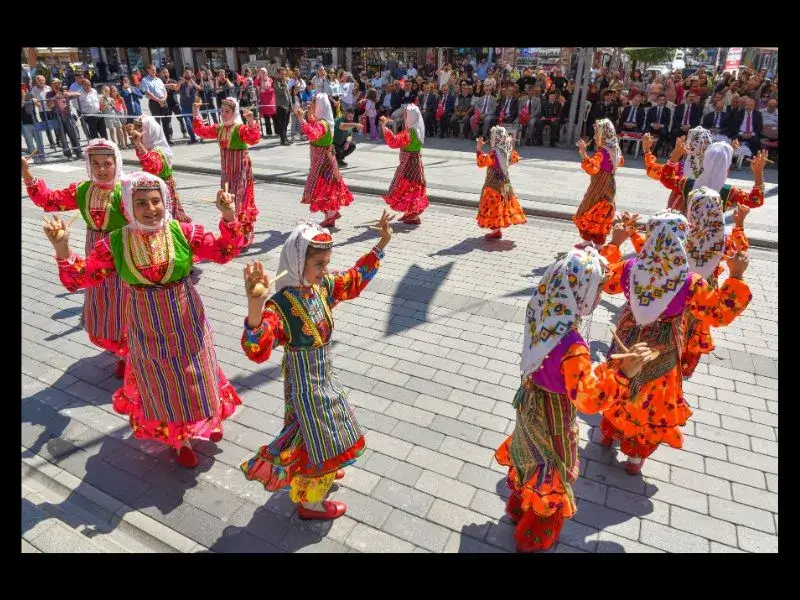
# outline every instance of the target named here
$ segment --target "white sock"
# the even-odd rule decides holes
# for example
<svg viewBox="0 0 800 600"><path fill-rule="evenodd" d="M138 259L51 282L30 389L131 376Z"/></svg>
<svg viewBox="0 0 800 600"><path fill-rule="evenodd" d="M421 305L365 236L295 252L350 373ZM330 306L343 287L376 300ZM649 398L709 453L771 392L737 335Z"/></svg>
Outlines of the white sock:
<svg viewBox="0 0 800 600"><path fill-rule="evenodd" d="M627 461L632 464L641 464L643 460L642 458L634 457L629 457L628 456Z"/></svg>
<svg viewBox="0 0 800 600"><path fill-rule="evenodd" d="M324 512L326 509L322 502L318 502L312 503L301 502L301 504L305 509L320 512Z"/></svg>

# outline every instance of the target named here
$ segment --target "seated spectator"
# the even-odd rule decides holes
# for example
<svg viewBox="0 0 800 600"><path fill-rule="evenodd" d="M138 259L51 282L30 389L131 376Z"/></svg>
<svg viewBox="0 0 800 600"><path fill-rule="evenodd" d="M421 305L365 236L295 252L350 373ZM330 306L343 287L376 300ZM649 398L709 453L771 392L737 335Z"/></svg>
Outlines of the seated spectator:
<svg viewBox="0 0 800 600"><path fill-rule="evenodd" d="M464 134L463 128L473 111L472 103L473 99L471 87L465 82L461 86L461 93L457 96L453 115L450 120L450 130L455 137L460 134Z"/></svg>
<svg viewBox="0 0 800 600"><path fill-rule="evenodd" d="M725 141L730 141L726 134L728 127L728 121L729 115L725 110L724 101L720 93L714 95L717 99L715 109L704 116L702 120L702 126L711 132L712 136L712 142Z"/></svg>
<svg viewBox="0 0 800 600"><path fill-rule="evenodd" d="M755 100L747 95L746 98L744 111L736 111L729 121L728 126L728 136L733 140L738 139L743 147L747 146L754 157L758 152L761 146L760 141L763 123L762 114L755 110Z"/></svg>
<svg viewBox="0 0 800 600"><path fill-rule="evenodd" d="M700 123L701 117L699 108L695 102L695 95L691 92L687 92L685 96L685 102L677 107L675 111L672 129L670 133L670 140L673 145L678 138L686 135L690 129L697 127Z"/></svg>
<svg viewBox="0 0 800 600"><path fill-rule="evenodd" d="M527 97L519 104L519 113L518 122L524 129L524 135L523 139L526 145L531 145L533 142L534 133L537 122L541 116L542 106L540 95L541 89L530 84L526 86Z"/></svg>
<svg viewBox="0 0 800 600"><path fill-rule="evenodd" d="M473 97L474 113L470 119L471 139L476 138L479 134L484 138L488 138L490 118L495 115L497 107L497 101L493 93L493 88L490 86L484 86L484 91L483 96Z"/></svg>
<svg viewBox="0 0 800 600"><path fill-rule="evenodd" d="M645 109L640 107L642 96L637 93L631 97L629 106L624 109L622 116L616 128L619 133L638 134L643 134L645 115ZM632 153L633 149L633 141L628 140L628 154ZM620 151L624 151L625 140L620 139Z"/></svg>
<svg viewBox="0 0 800 600"><path fill-rule="evenodd" d="M447 132L448 126L455 110L456 100L456 94L451 93L449 84L444 84L441 88L441 93L439 97L435 116L438 123L439 131L439 138L442 139Z"/></svg>
<svg viewBox="0 0 800 600"><path fill-rule="evenodd" d="M671 114L671 110L666 105L666 95L662 92L657 95L656 101L656 105L650 108L646 117L645 126L645 132L650 134L656 141L653 151L655 155L664 144L668 137L668 132Z"/></svg>
<svg viewBox="0 0 800 600"><path fill-rule="evenodd" d="M427 135L435 136L435 114L438 103L438 99L436 94L432 92L433 84L423 83L421 88L422 92L418 97L419 101L419 108L422 115Z"/></svg>
<svg viewBox="0 0 800 600"><path fill-rule="evenodd" d="M778 101L774 99L770 99L767 103L767 107L761 111L762 119L761 143L768 148L774 148L778 139Z"/></svg>
<svg viewBox="0 0 800 600"><path fill-rule="evenodd" d="M534 132L534 145L539 146L543 145L543 132L546 126L549 128L549 144L552 148L558 142L560 126L560 116L562 109L562 105L557 100L557 93L553 91L548 94L548 100L542 106L542 115L536 125Z"/></svg>

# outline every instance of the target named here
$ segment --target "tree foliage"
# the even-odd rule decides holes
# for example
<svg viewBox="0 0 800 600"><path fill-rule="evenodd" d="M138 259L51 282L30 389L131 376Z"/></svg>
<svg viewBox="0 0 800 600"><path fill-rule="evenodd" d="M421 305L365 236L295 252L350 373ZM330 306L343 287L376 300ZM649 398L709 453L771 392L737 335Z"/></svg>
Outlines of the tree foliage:
<svg viewBox="0 0 800 600"><path fill-rule="evenodd" d="M652 48L624 49L625 53L629 56L632 61L645 63L649 65L663 63L671 64L677 48L671 47L654 47Z"/></svg>

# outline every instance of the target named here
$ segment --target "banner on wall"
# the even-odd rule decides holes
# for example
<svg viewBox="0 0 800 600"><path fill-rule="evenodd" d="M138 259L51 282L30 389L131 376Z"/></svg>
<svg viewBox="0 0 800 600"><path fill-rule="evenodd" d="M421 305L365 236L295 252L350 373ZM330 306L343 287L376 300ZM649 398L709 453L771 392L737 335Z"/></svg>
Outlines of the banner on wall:
<svg viewBox="0 0 800 600"><path fill-rule="evenodd" d="M723 71L729 71L738 69L741 62L742 50L741 46L736 48L730 48L728 52L724 68Z"/></svg>

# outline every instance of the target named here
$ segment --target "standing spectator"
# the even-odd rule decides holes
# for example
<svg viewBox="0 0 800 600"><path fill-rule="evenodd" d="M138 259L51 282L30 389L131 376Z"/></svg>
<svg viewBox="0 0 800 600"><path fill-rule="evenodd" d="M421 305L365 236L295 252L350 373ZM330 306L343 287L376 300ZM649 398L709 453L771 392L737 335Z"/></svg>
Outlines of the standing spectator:
<svg viewBox="0 0 800 600"><path fill-rule="evenodd" d="M443 67L435 72L438 77L438 82L440 90L445 85L449 83L452 75L452 68L450 64L446 63Z"/></svg>
<svg viewBox="0 0 800 600"><path fill-rule="evenodd" d="M91 139L89 129L85 119L81 119L81 114L79 102L80 93L83 88L81 83L84 78L88 78L88 72L80 72L75 74L75 81L70 85L69 89L72 106L72 111L78 118L82 129L87 139Z"/></svg>
<svg viewBox="0 0 800 600"><path fill-rule="evenodd" d="M71 94L62 89L62 82L58 79L51 80L51 90L47 95L48 106L56 115L60 122L60 126L61 144L65 157L71 158L73 151L77 160L83 157L75 121L71 112ZM70 145L67 145L67 138L69 138Z"/></svg>
<svg viewBox="0 0 800 600"><path fill-rule="evenodd" d="M191 69L185 69L182 79L178 85L178 91L181 119L184 123L190 138L189 144L195 144L197 141L194 131L192 121L192 107L195 102L198 92L203 90L194 79Z"/></svg>
<svg viewBox="0 0 800 600"><path fill-rule="evenodd" d="M131 86L130 80L127 75L122 77L122 82L119 87L119 92L125 103L126 109L126 113L131 116L139 116L142 114L140 100L142 94L140 90L136 87Z"/></svg>
<svg viewBox="0 0 800 600"><path fill-rule="evenodd" d="M296 83L289 87L289 91L291 100L291 108L289 128L289 139L292 143L298 134L302 140L303 136L300 127L299 121L294 111L301 109L302 111L302 103L300 97L300 83ZM274 102L274 90L273 92L273 104Z"/></svg>
<svg viewBox="0 0 800 600"><path fill-rule="evenodd" d="M703 117L708 114L715 111L718 102L723 102L724 107L723 96L722 92L715 92L713 97L709 97L704 106L703 111Z"/></svg>
<svg viewBox="0 0 800 600"><path fill-rule="evenodd" d="M653 83L648 84L646 89L648 96L649 100L652 104L656 104L659 95L664 91L664 86L663 77L660 73L654 77Z"/></svg>
<svg viewBox="0 0 800 600"><path fill-rule="evenodd" d="M353 109L355 105L353 94L353 89L354 83L352 77L349 73L342 73L339 83L341 99L343 108L345 111L349 108Z"/></svg>
<svg viewBox="0 0 800 600"><path fill-rule="evenodd" d="M370 82L373 88L380 89L384 85L385 81L381 75L380 76L380 71L375 71L372 78Z"/></svg>
<svg viewBox="0 0 800 600"><path fill-rule="evenodd" d="M157 75L157 70L155 64L150 64L147 68L147 75L141 80L141 90L146 95L149 100L149 109L151 114L159 123L164 131L168 144L172 145L172 129L169 117L169 110L167 107L167 90L163 82Z"/></svg>
<svg viewBox="0 0 800 600"><path fill-rule="evenodd" d="M306 110L313 99L316 93L313 85L311 82L307 82L306 85L305 90L301 91L300 96L301 103L301 107Z"/></svg>
<svg viewBox="0 0 800 600"><path fill-rule="evenodd" d="M166 121L170 122L170 132L171 130L171 114L177 115L177 119L182 133L183 139L187 139L187 132L184 120L179 116L181 115L178 84L176 80L171 77L169 69L165 67L161 71L161 77L167 91L167 102ZM168 144L171 140L171 136L168 136Z"/></svg>
<svg viewBox="0 0 800 600"><path fill-rule="evenodd" d="M320 66L317 70L317 75L312 78L312 83L314 87L315 93L324 93L330 96L332 92L326 71L324 67Z"/></svg>
<svg viewBox="0 0 800 600"><path fill-rule="evenodd" d="M275 92L276 109L275 122L277 131L275 132L280 136L280 145L291 145L287 138L287 132L289 113L291 109L291 99L285 79L285 68L279 67L276 71L276 75L273 84Z"/></svg>
<svg viewBox="0 0 800 600"><path fill-rule="evenodd" d="M99 95L99 104L100 112L103 116L107 133L107 138L115 143L122 151L123 147L121 141L117 139L117 134L122 125L116 114L110 92L110 86L104 84Z"/></svg>
<svg viewBox="0 0 800 600"><path fill-rule="evenodd" d="M428 58L423 68L423 73L425 78L429 79L433 78L436 72L436 66L432 58Z"/></svg>
<svg viewBox="0 0 800 600"><path fill-rule="evenodd" d="M480 81L484 81L488 74L489 65L487 64L486 57L482 57L478 65L476 70L477 72L477 76Z"/></svg>
<svg viewBox="0 0 800 600"><path fill-rule="evenodd" d="M729 137L733 140L739 140L743 146L747 146L754 157L757 154L761 145L760 140L763 124L763 118L761 113L755 110L755 100L747 96L744 111L737 111L729 121Z"/></svg>
<svg viewBox="0 0 800 600"><path fill-rule="evenodd" d="M417 65L416 63L412 63L411 67L407 69L406 76L410 78L415 79L417 76L418 72Z"/></svg>
<svg viewBox="0 0 800 600"><path fill-rule="evenodd" d="M536 83L536 78L532 76L532 72L530 68L526 68L523 72L522 76L518 79L517 84L519 89L521 93L526 91L529 85L533 87Z"/></svg>
<svg viewBox="0 0 800 600"><path fill-rule="evenodd" d="M343 116L335 119L334 124L333 144L338 166L346 168L347 164L343 159L355 151L356 146L352 139L352 129L359 129L361 126L353 121L354 117L354 109L345 107Z"/></svg>
<svg viewBox="0 0 800 600"><path fill-rule="evenodd" d="M46 108L45 100L47 96L52 90L50 86L46 85L45 78L43 75L36 75L34 82L30 89L30 94L39 102L36 106L40 110L37 110L41 121L46 123L46 133L51 149L56 149L56 144L51 128L55 128L57 121L54 112ZM55 136L58 137L58 131Z"/></svg>
<svg viewBox="0 0 800 600"><path fill-rule="evenodd" d="M201 100L201 110L206 111L206 119L209 115L215 124L218 123L218 117L214 107L215 89L215 82L213 73L209 68L202 72L200 84L201 88L199 92ZM207 122L211 123L211 119Z"/></svg>
<svg viewBox="0 0 800 600"><path fill-rule="evenodd" d="M392 110L391 119L395 122L393 123L396 134L396 126L401 123L403 118L403 112L407 104L413 103L416 99L416 94L413 93L411 80L401 79L399 83L402 87L395 91L392 95L391 106Z"/></svg>
<svg viewBox="0 0 800 600"><path fill-rule="evenodd" d="M259 113L264 124L265 132L266 136L273 136L273 121L277 125L275 118L276 113L275 92L273 88L273 80L270 78L266 69L262 67L256 80L259 96ZM291 81L297 82L291 87L297 87L299 79L294 76Z"/></svg>
<svg viewBox="0 0 800 600"><path fill-rule="evenodd" d="M365 113L369 127L370 134L373 141L378 139L376 126L377 106L378 96L376 90L373 88L366 93ZM365 131L361 133L367 133Z"/></svg>
<svg viewBox="0 0 800 600"><path fill-rule="evenodd" d="M89 78L84 77L81 81L82 88L79 94L80 113L84 116L89 132L89 139L94 139L100 137L108 139L105 120L101 115L100 103L100 99L97 91L92 86Z"/></svg>
<svg viewBox="0 0 800 600"><path fill-rule="evenodd" d="M567 83L567 78L563 76L559 67L555 67L553 71L552 80L552 84L557 91L562 92L565 90ZM622 86L617 77L616 81L619 85L619 89L622 89Z"/></svg>
<svg viewBox="0 0 800 600"><path fill-rule="evenodd" d="M127 108L117 86L113 85L110 88L110 96L112 104L118 120L120 123L117 133L118 140L122 143L119 144L120 148L128 149L128 137L124 127L127 123Z"/></svg>
<svg viewBox="0 0 800 600"><path fill-rule="evenodd" d="M34 162L38 164L45 162L45 153L41 133L36 127L35 104L40 102L32 96L32 92L21 89L21 124L22 134L25 139L28 153L32 154L36 151L34 158ZM35 151L34 149L34 140L35 141Z"/></svg>
<svg viewBox="0 0 800 600"><path fill-rule="evenodd" d="M387 116L388 119L392 112L391 104L394 91L395 84L392 82L388 82L384 84L379 103L379 112L380 116Z"/></svg>
<svg viewBox="0 0 800 600"><path fill-rule="evenodd" d="M228 97L233 95L234 86L224 69L219 69L215 82L216 102L218 112L221 110L222 102Z"/></svg>

